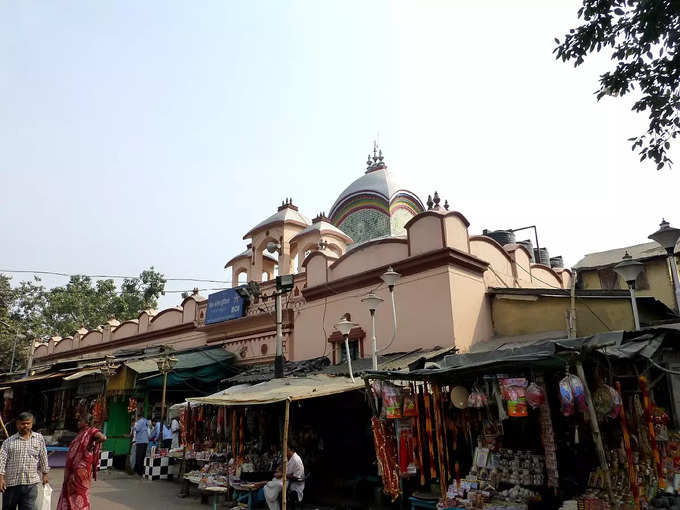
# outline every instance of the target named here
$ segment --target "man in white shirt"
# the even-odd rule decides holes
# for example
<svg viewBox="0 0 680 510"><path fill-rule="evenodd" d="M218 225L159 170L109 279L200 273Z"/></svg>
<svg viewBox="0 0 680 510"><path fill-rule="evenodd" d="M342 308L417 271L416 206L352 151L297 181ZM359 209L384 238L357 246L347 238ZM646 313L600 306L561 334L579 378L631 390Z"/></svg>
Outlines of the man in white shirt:
<svg viewBox="0 0 680 510"><path fill-rule="evenodd" d="M179 421L174 417L171 422L171 426L170 429L172 434L172 438L171 449L175 449L179 448L179 443L180 445L179 439L181 428Z"/></svg>
<svg viewBox="0 0 680 510"><path fill-rule="evenodd" d="M287 490L289 497L287 501L291 503L290 507L295 508L295 502L302 502L305 485L305 477L304 466L300 456L295 451L291 445L286 453L288 459L286 471L287 485ZM263 489L265 499L270 510L280 510L280 505L279 498L281 494L283 485L281 478L281 472L277 472L274 479L267 483Z"/></svg>
<svg viewBox="0 0 680 510"><path fill-rule="evenodd" d="M16 421L17 433L5 440L0 451L0 490L3 494L3 502L2 507L8 510L31 510L37 497L38 485L41 481L43 485L48 484L48 474L49 468L45 442L42 435L32 431L34 416L28 412L21 412Z"/></svg>

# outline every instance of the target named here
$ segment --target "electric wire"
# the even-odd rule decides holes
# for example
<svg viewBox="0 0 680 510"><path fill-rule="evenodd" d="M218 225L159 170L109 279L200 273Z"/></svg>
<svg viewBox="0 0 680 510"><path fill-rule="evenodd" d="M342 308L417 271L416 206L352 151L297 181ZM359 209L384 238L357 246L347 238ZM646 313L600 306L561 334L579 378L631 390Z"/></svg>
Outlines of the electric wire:
<svg viewBox="0 0 680 510"><path fill-rule="evenodd" d="M54 271L34 270L24 270L0 269L0 273L11 273L22 274L22 273L47 275L67 277L69 278L75 276L83 276L91 278L127 279L139 279L140 275L133 276L117 275L95 274L76 273L72 274ZM231 284L232 280L216 280L197 278L175 277L162 277L166 281L181 281L207 283L227 283Z"/></svg>

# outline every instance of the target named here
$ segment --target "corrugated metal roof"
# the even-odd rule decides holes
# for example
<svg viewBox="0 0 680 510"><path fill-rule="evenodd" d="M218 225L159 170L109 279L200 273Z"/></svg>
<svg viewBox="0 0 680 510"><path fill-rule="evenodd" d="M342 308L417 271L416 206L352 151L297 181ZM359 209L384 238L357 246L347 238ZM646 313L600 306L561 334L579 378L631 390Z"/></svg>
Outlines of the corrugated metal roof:
<svg viewBox="0 0 680 510"><path fill-rule="evenodd" d="M623 257L627 251L633 259L641 260L657 257L666 256L666 251L655 241L646 243L599 252L587 254L573 267L576 269L589 269L600 268L614 265L622 261ZM676 244L676 252L677 254L680 250Z"/></svg>
<svg viewBox="0 0 680 510"><path fill-rule="evenodd" d="M188 402L227 406L242 405L256 405L273 403L288 400L293 401L325 396L356 390L364 387L363 379L357 378L354 382L348 377L336 377L320 374L316 374L303 377L290 377L272 380L246 387L234 387L214 395L205 397L187 398Z"/></svg>
<svg viewBox="0 0 680 510"><path fill-rule="evenodd" d="M173 355L177 360L174 371L196 368L211 365L217 363L223 363L235 357L233 353L227 351L220 347L216 348L183 353L179 352ZM160 355L148 358L139 360L125 362L125 365L138 373L143 374L158 372L157 360L163 355Z"/></svg>
<svg viewBox="0 0 680 510"><path fill-rule="evenodd" d="M408 366L421 358L425 358L426 361L431 361L451 353L456 349L453 347L449 347L425 351L421 349L406 353L395 353L378 357L378 370L392 371L406 369ZM362 358L364 359L352 360L352 365L353 375L361 374L366 371L372 370L372 362L371 358ZM334 375L340 375L349 376L349 368L346 362L336 365L330 366L323 370L322 373Z"/></svg>

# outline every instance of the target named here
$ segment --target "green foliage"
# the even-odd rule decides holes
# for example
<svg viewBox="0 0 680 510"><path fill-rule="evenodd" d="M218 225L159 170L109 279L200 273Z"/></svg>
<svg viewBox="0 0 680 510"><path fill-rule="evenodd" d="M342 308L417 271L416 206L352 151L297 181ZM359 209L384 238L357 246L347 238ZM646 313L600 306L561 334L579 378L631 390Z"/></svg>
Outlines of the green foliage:
<svg viewBox="0 0 680 510"><path fill-rule="evenodd" d="M564 40L554 39L558 45L555 49L556 57L564 61L573 61L575 66L581 65L588 54L606 49L611 49L611 58L615 65L614 69L601 75L599 80L600 88L596 93L598 100L606 95L623 96L639 89L639 96L631 109L636 112L649 112L649 125L646 133L629 139L633 150L639 149L640 161L647 159L653 160L659 170L673 163L668 155L671 139L675 139L680 133L680 1L672 0L583 0L583 5L577 13L583 23L564 36Z"/></svg>
<svg viewBox="0 0 680 510"><path fill-rule="evenodd" d="M159 296L163 294L166 282L162 275L152 267L141 273L138 278L124 279L119 290L113 280L92 280L89 276L73 275L66 285L47 289L42 285L40 278L35 277L33 281L24 281L13 289L8 277L0 273L0 319L9 326L0 323L0 371L9 370L12 346L18 332L26 337L17 342L15 366L23 366L30 338L57 336L72 336L79 327L94 329L112 317L122 321L134 318L143 310L156 307Z"/></svg>

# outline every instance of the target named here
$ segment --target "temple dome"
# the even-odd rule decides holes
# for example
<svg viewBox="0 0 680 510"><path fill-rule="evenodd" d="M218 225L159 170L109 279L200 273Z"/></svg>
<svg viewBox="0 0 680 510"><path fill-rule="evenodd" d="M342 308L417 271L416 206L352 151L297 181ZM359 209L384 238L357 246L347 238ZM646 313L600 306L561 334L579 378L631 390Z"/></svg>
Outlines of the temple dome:
<svg viewBox="0 0 680 510"><path fill-rule="evenodd" d="M330 210L329 217L332 223L352 238L357 243L384 236L399 236L405 233L404 225L414 216L425 209L416 194L405 188L388 168L383 160L382 151L377 152L377 147L374 147L373 157L368 157L366 173L351 184L340 194Z"/></svg>

